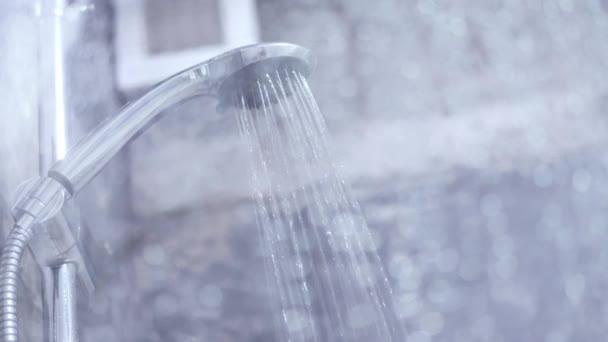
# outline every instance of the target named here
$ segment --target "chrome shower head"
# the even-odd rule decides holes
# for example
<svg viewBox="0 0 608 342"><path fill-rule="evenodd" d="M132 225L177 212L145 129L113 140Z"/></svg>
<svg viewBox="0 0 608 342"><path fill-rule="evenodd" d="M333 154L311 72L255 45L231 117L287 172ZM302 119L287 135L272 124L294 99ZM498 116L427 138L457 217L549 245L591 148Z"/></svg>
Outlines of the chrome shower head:
<svg viewBox="0 0 608 342"><path fill-rule="evenodd" d="M91 134L68 152L65 158L54 165L49 171L48 175L63 185L70 194L75 194L95 176L120 149L140 134L167 109L185 100L198 96L210 96L218 99L220 110L232 104L234 95L240 94L244 96L247 106L260 106L253 94L254 86L261 77L279 70L295 70L305 75L310 74L314 63L311 54L308 50L296 45L284 43L267 43L247 46L230 51L178 73L159 84L137 100L125 107L117 117L94 130Z"/></svg>

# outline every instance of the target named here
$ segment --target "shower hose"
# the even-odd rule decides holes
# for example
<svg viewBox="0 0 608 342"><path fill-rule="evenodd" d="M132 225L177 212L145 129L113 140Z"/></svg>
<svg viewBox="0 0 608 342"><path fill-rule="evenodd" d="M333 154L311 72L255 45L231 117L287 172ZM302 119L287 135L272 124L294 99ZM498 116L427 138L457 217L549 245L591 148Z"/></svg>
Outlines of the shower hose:
<svg viewBox="0 0 608 342"><path fill-rule="evenodd" d="M0 257L0 342L17 342L19 338L17 307L17 297L20 263L25 250L34 232L34 228L37 223L42 222L56 213L60 210L66 197L65 189L56 181L45 177L33 182L31 187L19 199L13 210L13 214L15 218L15 223L7 238Z"/></svg>
<svg viewBox="0 0 608 342"><path fill-rule="evenodd" d="M16 224L8 235L0 260L0 339L4 342L14 342L18 341L17 302L17 294L19 266L24 252L31 237L33 232L32 227L34 220L26 220L32 223L23 222Z"/></svg>

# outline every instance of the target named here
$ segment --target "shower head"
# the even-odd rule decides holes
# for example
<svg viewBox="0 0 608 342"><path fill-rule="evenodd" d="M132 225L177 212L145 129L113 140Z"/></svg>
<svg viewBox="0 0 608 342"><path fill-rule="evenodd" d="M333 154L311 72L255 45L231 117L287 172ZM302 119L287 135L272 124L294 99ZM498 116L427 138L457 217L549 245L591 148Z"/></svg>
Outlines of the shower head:
<svg viewBox="0 0 608 342"><path fill-rule="evenodd" d="M258 81L271 74L285 70L293 70L307 76L313 68L314 62L310 51L297 45L282 43L268 43L247 46L230 51L178 73L159 84L137 100L125 107L117 117L94 130L90 135L69 151L64 159L56 163L49 171L48 176L62 184L71 195L75 194L95 176L120 149L140 134L167 109L190 98L198 96L208 96L217 98L219 111L233 105L236 96L242 96L246 106L258 107L259 103L254 94Z"/></svg>

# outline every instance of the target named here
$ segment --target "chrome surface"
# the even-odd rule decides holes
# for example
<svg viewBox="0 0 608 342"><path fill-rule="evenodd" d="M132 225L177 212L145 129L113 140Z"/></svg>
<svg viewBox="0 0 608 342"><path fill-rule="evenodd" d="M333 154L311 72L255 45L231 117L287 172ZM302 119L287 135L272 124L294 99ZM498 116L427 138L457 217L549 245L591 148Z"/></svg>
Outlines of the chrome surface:
<svg viewBox="0 0 608 342"><path fill-rule="evenodd" d="M19 267L26 247L33 233L33 227L35 219L25 212L16 223L7 238L0 259L0 301L2 304L0 307L0 337L2 341L11 342L18 341L19 333L17 319L18 321L17 308L17 294Z"/></svg>
<svg viewBox="0 0 608 342"><path fill-rule="evenodd" d="M37 222L42 222L54 215L62 208L66 195L68 195L62 185L52 178L44 177L29 182L24 188L22 192L18 197L15 204L12 209L13 215L17 220L25 213L26 213L36 218Z"/></svg>
<svg viewBox="0 0 608 342"><path fill-rule="evenodd" d="M38 133L39 165L40 175L45 175L56 162L64 158L68 150L80 138L79 125L83 122L78 117L84 115L75 109L74 85L70 85L71 73L75 68L68 60L76 39L82 34L82 23L88 19L84 6L92 10L91 3L62 0L53 0L40 3L38 15L39 45L38 65L40 77L40 95L38 115ZM88 292L94 289L92 277L93 269L85 264L86 250L82 248L81 233L80 210L73 202L65 203L64 190L49 204L45 214L37 217L38 221L29 245L31 253L42 270L44 286L43 305L51 310L44 315L45 330L48 334L47 342L76 340L75 332L67 335L64 331L70 331L70 320L64 318L64 309L59 306L55 295L59 294L63 300L69 300L63 293L64 282L60 276L67 274L73 277L72 283L75 283L77 275ZM34 191L42 189L34 182L29 182ZM39 181L52 181L44 178ZM39 202L29 201L35 204Z"/></svg>
<svg viewBox="0 0 608 342"><path fill-rule="evenodd" d="M0 315L0 337L2 341L18 341L19 332L17 321L17 290L19 267L24 251L33 235L36 224L52 216L61 210L65 191L62 185L50 178L42 178L33 182L19 199L13 209L13 214L16 222L7 239L0 258Z"/></svg>
<svg viewBox="0 0 608 342"><path fill-rule="evenodd" d="M77 293L77 266L75 263L67 262L58 265L52 268L53 279L54 283L54 288L52 304L53 316L53 331L54 341L59 342L74 342L78 341L77 319L76 307Z"/></svg>
<svg viewBox="0 0 608 342"><path fill-rule="evenodd" d="M41 2L39 21L39 39L40 43L38 63L40 78L40 103L38 111L39 137L39 167L41 174L45 174L54 163L64 157L70 145L72 127L76 122L74 114L66 103L70 94L67 84L69 66L66 66L67 48L78 24L78 17L68 18L62 14L68 6L68 1L63 0Z"/></svg>
<svg viewBox="0 0 608 342"><path fill-rule="evenodd" d="M240 70L258 63L275 63L280 60L285 61L299 62L309 70L313 64L310 52L300 46L283 43L271 43L248 46L227 52L208 61L185 70L166 80L151 90L139 99L125 107L117 117L99 127L67 153L66 157L53 166L49 172L49 176L61 182L72 195L81 190L120 149L141 133L162 114L164 110L195 96L208 96L218 98L221 86Z"/></svg>
<svg viewBox="0 0 608 342"><path fill-rule="evenodd" d="M41 266L45 283L44 305L49 309L44 318L49 341L76 341L75 318L75 290L77 279L81 279L85 289L91 291L94 287L90 274L87 270L81 247L77 241L80 235L78 229L74 230L66 220L62 210L66 196L66 192L62 185L50 178L46 177L31 181L31 184L25 186L13 210L16 223L8 237L0 259L0 340L5 341L18 341L19 331L17 321L17 287L20 261L28 244L37 263ZM79 268L76 264L84 266Z"/></svg>

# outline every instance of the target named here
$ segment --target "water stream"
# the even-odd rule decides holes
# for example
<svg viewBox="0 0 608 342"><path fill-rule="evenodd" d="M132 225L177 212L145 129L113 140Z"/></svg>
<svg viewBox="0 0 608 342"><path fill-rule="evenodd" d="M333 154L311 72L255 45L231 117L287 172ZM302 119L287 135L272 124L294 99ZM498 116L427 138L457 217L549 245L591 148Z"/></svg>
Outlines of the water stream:
<svg viewBox="0 0 608 342"><path fill-rule="evenodd" d="M235 99L239 128L244 142L251 152L252 175L257 214L257 225L273 295L276 296L277 310L276 328L278 341L404 341L404 333L395 312L390 284L381 262L374 240L357 202L349 192L332 155L330 138L325 121L305 78L297 70L280 70L258 80L253 89L245 89Z"/></svg>

